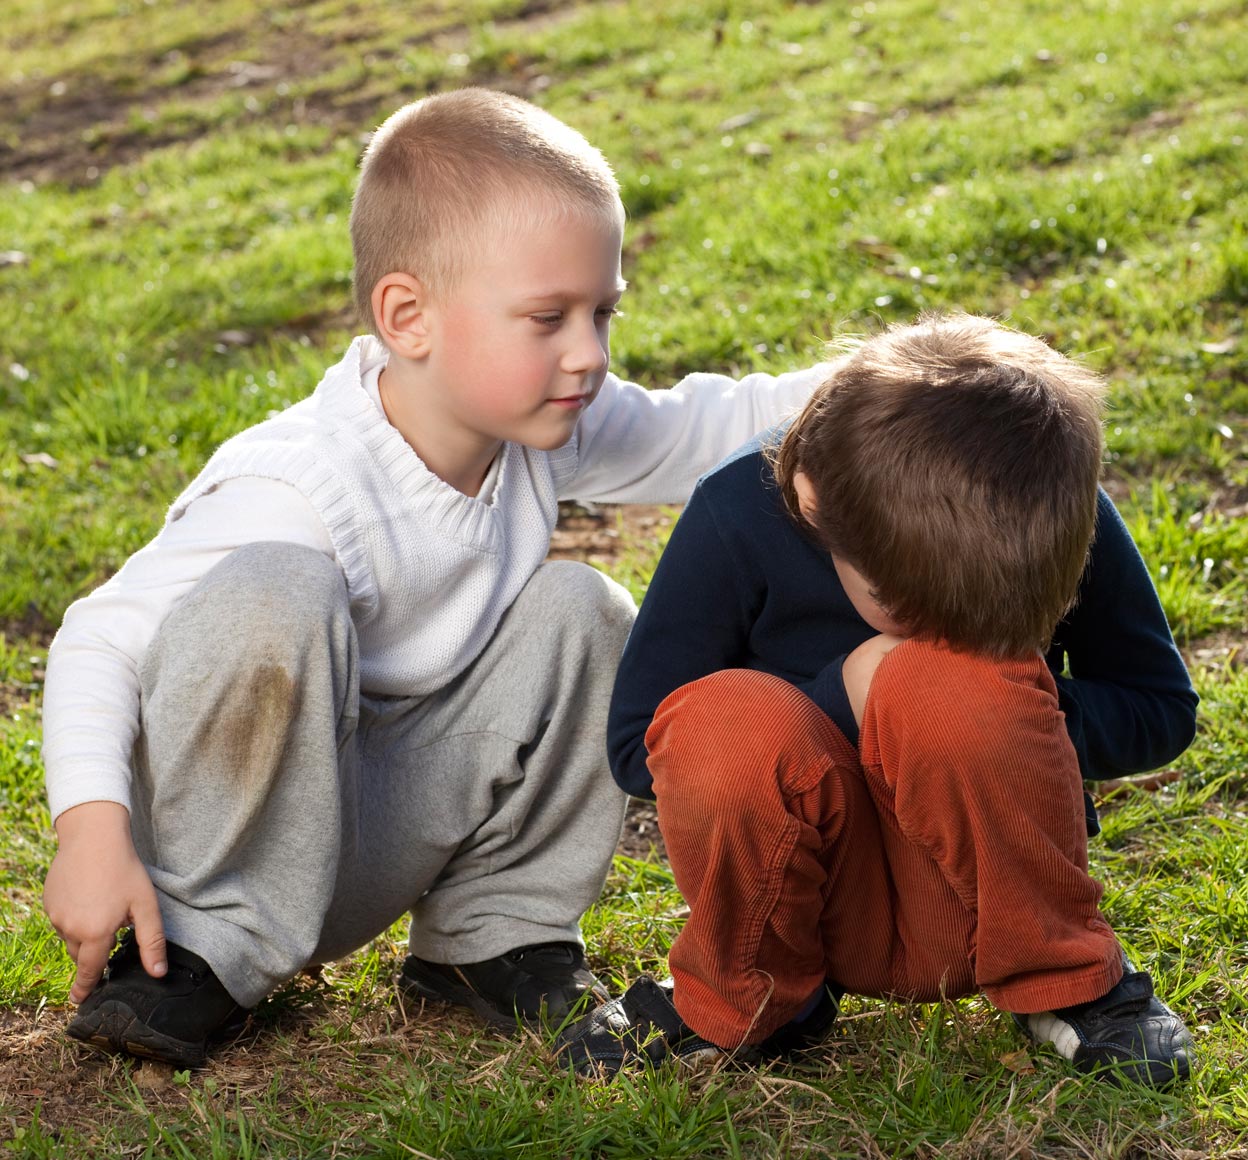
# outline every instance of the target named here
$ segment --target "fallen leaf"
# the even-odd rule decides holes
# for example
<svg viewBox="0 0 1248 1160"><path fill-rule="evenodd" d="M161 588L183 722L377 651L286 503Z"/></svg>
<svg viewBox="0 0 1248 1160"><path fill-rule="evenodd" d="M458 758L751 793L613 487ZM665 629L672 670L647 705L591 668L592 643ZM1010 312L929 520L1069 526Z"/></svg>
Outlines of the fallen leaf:
<svg viewBox="0 0 1248 1160"><path fill-rule="evenodd" d="M281 69L273 66L263 65L247 61L231 61L227 66L227 71L234 75L231 84L235 86L241 86L273 79L281 75Z"/></svg>
<svg viewBox="0 0 1248 1160"><path fill-rule="evenodd" d="M141 1089L151 1091L160 1091L169 1088L173 1082L174 1069L172 1065L166 1064L151 1060L145 1060L134 1077L136 1085Z"/></svg>
<svg viewBox="0 0 1248 1160"><path fill-rule="evenodd" d="M1168 769L1154 773L1110 780L1098 783L1096 789L1107 792L1118 789L1131 789L1144 792L1155 792L1180 780L1184 773L1178 769Z"/></svg>
<svg viewBox="0 0 1248 1160"><path fill-rule="evenodd" d="M1035 1066L1027 1050L1018 1050L1013 1052L1006 1053L999 1057L999 1062L1008 1070L1016 1074L1030 1074L1035 1072Z"/></svg>
<svg viewBox="0 0 1248 1160"><path fill-rule="evenodd" d="M1234 351L1238 345L1238 338L1231 337L1220 341L1201 344L1200 349L1203 352L1213 354L1225 354Z"/></svg>
<svg viewBox="0 0 1248 1160"><path fill-rule="evenodd" d="M858 250L880 260L897 260L900 256L900 251L894 246L875 236L866 236L854 240L852 244Z"/></svg>
<svg viewBox="0 0 1248 1160"><path fill-rule="evenodd" d="M37 453L29 453L21 454L19 457L23 463L29 466L43 466L51 469L55 469L59 467L59 461L46 452L41 452Z"/></svg>
<svg viewBox="0 0 1248 1160"><path fill-rule="evenodd" d="M725 119L719 124L718 131L723 133L732 132L752 124L760 116L757 109Z"/></svg>

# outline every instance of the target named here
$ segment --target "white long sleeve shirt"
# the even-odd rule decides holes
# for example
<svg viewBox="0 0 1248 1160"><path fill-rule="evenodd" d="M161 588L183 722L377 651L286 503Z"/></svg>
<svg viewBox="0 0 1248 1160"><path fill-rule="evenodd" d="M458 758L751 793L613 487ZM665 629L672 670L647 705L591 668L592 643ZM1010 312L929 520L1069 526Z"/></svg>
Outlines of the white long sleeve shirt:
<svg viewBox="0 0 1248 1160"><path fill-rule="evenodd" d="M753 435L799 407L828 372L826 365L779 376L690 374L671 390L651 391L609 375L567 444L549 453L505 443L480 495L467 497L431 473L383 414L375 385L388 353L374 338L358 337L309 398L224 443L173 506L160 533L103 586L70 607L49 653L44 706L44 757L52 818L77 804L104 799L130 806L130 757L139 729L139 662L166 615L216 563L242 544L259 541L295 542L323 552L343 569L360 647L361 689L375 694L425 695L447 685L478 656L504 613L547 553L561 497L610 502L683 503L700 475Z"/></svg>

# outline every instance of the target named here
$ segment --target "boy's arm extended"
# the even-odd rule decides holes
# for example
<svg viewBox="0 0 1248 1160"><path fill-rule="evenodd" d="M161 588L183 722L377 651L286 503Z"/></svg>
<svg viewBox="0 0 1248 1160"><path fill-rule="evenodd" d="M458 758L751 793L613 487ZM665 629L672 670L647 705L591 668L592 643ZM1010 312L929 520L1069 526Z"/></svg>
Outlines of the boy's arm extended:
<svg viewBox="0 0 1248 1160"><path fill-rule="evenodd" d="M1096 536L1081 585L1077 605L1058 626L1047 660L1056 677L1061 704L1085 779L1102 779L1158 768L1180 755L1193 740L1198 699L1172 637L1149 573L1112 502L1102 491L1098 501Z"/></svg>
<svg viewBox="0 0 1248 1160"><path fill-rule="evenodd" d="M49 653L44 702L44 757L49 805L58 837L58 850L45 884L45 908L79 968L70 997L79 1002L102 973L118 927L133 921L145 966L150 970L163 955L163 937L154 889L134 849L129 830L130 755L139 730L139 663L164 617L210 568L243 543L267 539L304 543L333 555L326 531L307 501L287 485L266 480L235 480L193 502L181 519L167 526L105 585L70 607Z"/></svg>
<svg viewBox="0 0 1248 1160"><path fill-rule="evenodd" d="M689 374L672 388L652 391L608 375L599 394L583 418L570 445L552 454L557 459L563 454L575 457L575 474L560 486L560 497L610 502L677 503L686 500L698 478L759 432L796 413L835 366L827 363L782 375L750 374L738 380L724 375L703 373Z"/></svg>

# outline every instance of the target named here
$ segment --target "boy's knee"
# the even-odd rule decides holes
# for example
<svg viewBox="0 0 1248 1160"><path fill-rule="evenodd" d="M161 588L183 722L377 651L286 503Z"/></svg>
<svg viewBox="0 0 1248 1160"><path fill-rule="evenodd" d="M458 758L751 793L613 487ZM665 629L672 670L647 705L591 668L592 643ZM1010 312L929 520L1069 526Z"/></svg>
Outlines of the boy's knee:
<svg viewBox="0 0 1248 1160"><path fill-rule="evenodd" d="M652 733L674 731L686 742L720 744L730 740L734 746L755 744L767 734L773 724L778 732L786 734L801 726L811 702L789 682L761 671L742 669L727 669L711 673L678 688L660 703L651 728Z"/></svg>
<svg viewBox="0 0 1248 1160"><path fill-rule="evenodd" d="M534 623L562 622L603 643L616 643L621 650L636 615L636 605L628 591L619 584L591 566L577 561L553 560L544 563L535 571L513 606L521 616L533 618Z"/></svg>
<svg viewBox="0 0 1248 1160"><path fill-rule="evenodd" d="M327 637L341 640L345 648L350 626L346 585L340 568L321 552L301 545L277 542L255 542L239 547L208 572L166 619L154 643L166 646L156 652L210 655L226 665L241 654L271 656L303 651L311 641Z"/></svg>
<svg viewBox="0 0 1248 1160"><path fill-rule="evenodd" d="M1021 753L1062 765L1074 759L1053 680L1041 656L1004 660L967 652L956 652L943 645L909 640L886 655L875 672L863 724L864 759L872 759L868 750L878 746L886 763L889 755L921 761L935 774L939 769L982 771L985 765L1016 763Z"/></svg>
<svg viewBox="0 0 1248 1160"><path fill-rule="evenodd" d="M728 805L724 795L739 793L747 801L765 782L776 785L782 793L803 792L805 782L839 760L856 761L855 750L820 709L796 687L781 678L753 670L723 670L682 686L661 702L645 738L656 792L671 789L684 795L706 793Z"/></svg>
<svg viewBox="0 0 1248 1160"><path fill-rule="evenodd" d="M318 611L333 607L345 596L345 581L338 565L320 551L303 545L283 542L255 542L240 546L205 576L203 583L223 588L238 602L261 608L279 604L292 606L292 613L297 615L303 610Z"/></svg>

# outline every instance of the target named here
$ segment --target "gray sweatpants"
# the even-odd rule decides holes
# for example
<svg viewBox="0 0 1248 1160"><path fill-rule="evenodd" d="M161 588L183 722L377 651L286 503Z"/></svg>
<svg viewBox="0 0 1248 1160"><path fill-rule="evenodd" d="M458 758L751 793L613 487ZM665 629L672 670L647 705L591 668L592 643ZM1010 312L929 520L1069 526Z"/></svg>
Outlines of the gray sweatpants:
<svg viewBox="0 0 1248 1160"><path fill-rule="evenodd" d="M579 941L579 919L601 890L620 832L626 800L605 767L605 720L615 668L635 611L627 592L586 565L548 561L533 576L478 659L449 686L423 698L372 698L359 692L357 643L341 571L322 554L293 544L245 545L214 567L165 620L141 665L141 736L135 750L132 832L156 888L168 938L204 957L236 1000L250 1006L306 965L344 956L411 911L411 951L437 962L476 962L537 941Z"/></svg>

